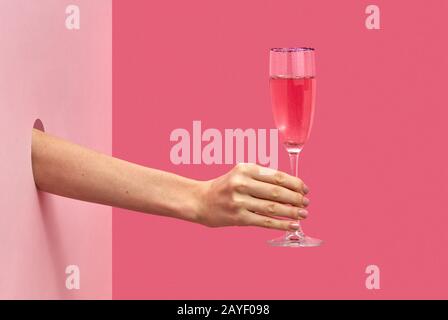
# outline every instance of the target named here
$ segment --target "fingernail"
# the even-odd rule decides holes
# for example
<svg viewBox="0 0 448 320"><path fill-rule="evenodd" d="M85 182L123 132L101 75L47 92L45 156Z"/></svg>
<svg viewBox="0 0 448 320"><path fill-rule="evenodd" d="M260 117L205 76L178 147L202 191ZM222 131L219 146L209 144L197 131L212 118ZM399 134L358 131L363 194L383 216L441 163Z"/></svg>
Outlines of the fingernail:
<svg viewBox="0 0 448 320"><path fill-rule="evenodd" d="M308 211L304 209L300 209L298 212L299 216L303 218L306 218L308 214Z"/></svg>
<svg viewBox="0 0 448 320"><path fill-rule="evenodd" d="M302 201L302 203L305 207L309 205L310 201L308 198L304 197Z"/></svg>
<svg viewBox="0 0 448 320"><path fill-rule="evenodd" d="M294 222L290 224L290 228L294 230L298 230L300 226L298 223Z"/></svg>
<svg viewBox="0 0 448 320"><path fill-rule="evenodd" d="M307 185L304 185L303 188L303 192L304 194L308 194L309 193L309 189Z"/></svg>

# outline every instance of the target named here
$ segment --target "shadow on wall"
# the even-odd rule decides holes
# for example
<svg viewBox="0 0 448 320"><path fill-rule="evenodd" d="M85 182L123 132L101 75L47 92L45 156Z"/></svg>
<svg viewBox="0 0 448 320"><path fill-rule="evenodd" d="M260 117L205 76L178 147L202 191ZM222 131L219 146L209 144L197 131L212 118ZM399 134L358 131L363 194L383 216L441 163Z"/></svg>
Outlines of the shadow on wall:
<svg viewBox="0 0 448 320"><path fill-rule="evenodd" d="M47 251L49 254L50 259L49 264L54 271L57 285L53 288L57 290L57 295L62 298L69 297L68 292L69 293L65 287L65 266L67 259L64 248L62 246L63 240L63 236L61 233L61 227L58 223L57 218L57 212L53 204L53 196L47 193L40 191L36 188L41 216L42 216L43 232L44 233L47 246Z"/></svg>

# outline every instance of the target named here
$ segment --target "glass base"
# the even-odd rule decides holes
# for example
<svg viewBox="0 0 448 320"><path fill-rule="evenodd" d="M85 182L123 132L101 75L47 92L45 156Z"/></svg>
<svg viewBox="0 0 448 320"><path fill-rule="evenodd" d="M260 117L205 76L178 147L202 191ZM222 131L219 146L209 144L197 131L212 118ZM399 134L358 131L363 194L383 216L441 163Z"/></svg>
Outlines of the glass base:
<svg viewBox="0 0 448 320"><path fill-rule="evenodd" d="M269 244L273 246L288 247L313 247L320 246L323 242L322 240L306 236L302 233L297 232L293 233L288 233L287 235L277 238L268 241Z"/></svg>

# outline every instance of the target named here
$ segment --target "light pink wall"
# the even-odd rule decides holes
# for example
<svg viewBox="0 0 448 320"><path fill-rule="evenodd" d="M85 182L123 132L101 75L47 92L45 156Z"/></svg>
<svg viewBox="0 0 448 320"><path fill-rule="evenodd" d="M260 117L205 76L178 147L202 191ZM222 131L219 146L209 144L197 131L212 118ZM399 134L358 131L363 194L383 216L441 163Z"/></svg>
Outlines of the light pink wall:
<svg viewBox="0 0 448 320"><path fill-rule="evenodd" d="M107 0L78 0L74 1L52 0L0 0L0 235L0 298L111 298L111 211L109 207L85 203L37 192L33 181L30 158L31 129L36 118L42 118L46 131L106 153L111 153L111 27L112 3ZM67 30L65 26L65 9L68 4L77 4L81 11L81 30ZM65 286L65 269L67 265L77 265L80 269L80 290L67 290Z"/></svg>
<svg viewBox="0 0 448 320"><path fill-rule="evenodd" d="M288 299L331 298L447 298L448 278L448 243L446 202L448 189L448 164L447 140L448 99L446 86L448 70L447 21L448 2L444 0L390 1L264 0L116 1L114 6L114 86L120 90L114 92L114 154L155 167L202 179L212 178L227 171L232 166L174 165L170 162L170 132L177 127L191 129L192 120L201 120L204 128L270 128L274 127L268 87L268 48L275 46L313 46L317 48L317 102L314 126L302 156L301 175L311 188L309 218L304 223L305 231L326 241L322 247L311 249L271 248L264 242L280 232L249 228L209 229L184 222L114 210L114 298L284 298ZM381 30L367 30L365 8L370 4L377 4L381 11ZM365 268L372 264L379 265L381 272L381 290L367 290ZM286 152L280 151L280 169L289 170Z"/></svg>

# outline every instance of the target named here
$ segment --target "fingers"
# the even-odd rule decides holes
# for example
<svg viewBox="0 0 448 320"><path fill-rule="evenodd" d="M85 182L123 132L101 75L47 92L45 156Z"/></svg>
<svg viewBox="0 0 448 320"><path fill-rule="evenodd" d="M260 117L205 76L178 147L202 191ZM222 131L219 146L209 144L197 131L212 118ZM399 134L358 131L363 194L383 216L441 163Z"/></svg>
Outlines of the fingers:
<svg viewBox="0 0 448 320"><path fill-rule="evenodd" d="M268 183L255 180L251 180L247 182L247 192L252 196L257 198L262 199L278 202L285 204L289 204L298 207L305 207L309 205L309 200L300 193L291 190L287 188L275 185Z"/></svg>
<svg viewBox="0 0 448 320"><path fill-rule="evenodd" d="M232 221L231 225L247 225L281 230L292 231L300 229L297 220L307 218L308 212L304 208L308 206L309 200L304 196L309 190L299 178L294 177L282 172L252 164L238 164L232 171L228 181L229 190L233 200L238 200L238 213Z"/></svg>
<svg viewBox="0 0 448 320"><path fill-rule="evenodd" d="M298 230L299 226L297 222L293 221L286 220L282 220L269 217L256 214L251 212L246 212L246 221L247 225L261 227L265 228L281 230L286 231L293 231Z"/></svg>
<svg viewBox="0 0 448 320"><path fill-rule="evenodd" d="M286 173L269 168L262 167L255 165L249 172L254 179L268 183L281 186L297 192L299 192L305 195L309 192L309 188L306 186L302 180L296 177L290 175Z"/></svg>
<svg viewBox="0 0 448 320"><path fill-rule="evenodd" d="M308 214L307 210L297 207L266 200L255 198L248 196L244 200L245 206L249 211L269 216L273 216L284 217L296 220L306 218Z"/></svg>

